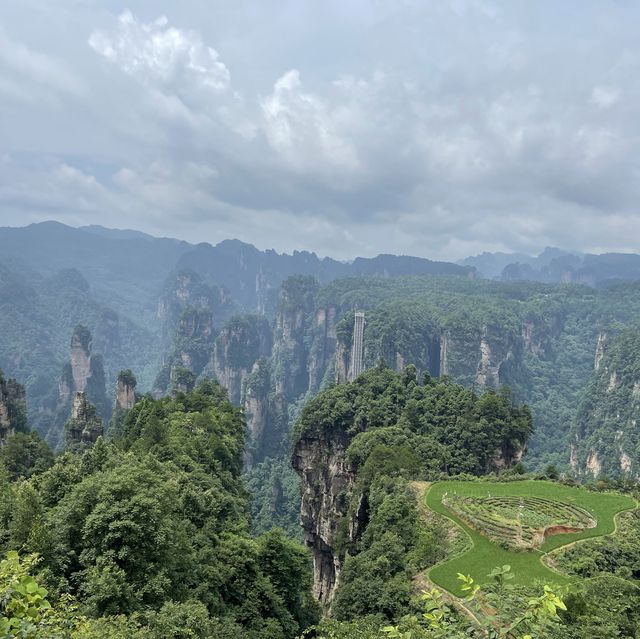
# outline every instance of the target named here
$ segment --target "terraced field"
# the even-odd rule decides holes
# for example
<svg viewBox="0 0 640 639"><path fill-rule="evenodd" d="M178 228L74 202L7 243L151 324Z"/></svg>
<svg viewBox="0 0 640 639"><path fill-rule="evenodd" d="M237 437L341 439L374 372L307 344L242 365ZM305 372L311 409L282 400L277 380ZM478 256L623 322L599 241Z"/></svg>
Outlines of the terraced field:
<svg viewBox="0 0 640 639"><path fill-rule="evenodd" d="M571 487L551 482L528 480L508 483L447 481L434 483L426 494L426 503L429 508L452 519L470 538L470 548L461 554L433 567L428 574L430 580L452 593L460 596L457 573L470 574L479 584L488 581L487 575L495 566L510 564L514 575L513 583L528 584L538 579L547 583L564 584L571 578L548 568L540 561L546 553L560 546L587 538L610 534L615 531L615 514L637 507L635 500L628 496L615 493L592 493L581 487ZM565 533L557 526L575 530ZM544 534L550 527L553 534Z"/></svg>
<svg viewBox="0 0 640 639"><path fill-rule="evenodd" d="M515 496L511 495L487 497L472 497L446 493L443 497L442 503L468 525L487 536L496 543L515 550L526 550L540 547L548 536L569 532L577 532L596 526L596 522L586 510L574 504L533 496Z"/></svg>

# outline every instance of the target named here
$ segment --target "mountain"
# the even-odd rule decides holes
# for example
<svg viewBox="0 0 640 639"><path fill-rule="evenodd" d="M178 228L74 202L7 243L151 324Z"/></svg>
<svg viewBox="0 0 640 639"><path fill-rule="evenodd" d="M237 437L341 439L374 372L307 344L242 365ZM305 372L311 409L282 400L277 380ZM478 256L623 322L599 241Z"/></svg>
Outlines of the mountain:
<svg viewBox="0 0 640 639"><path fill-rule="evenodd" d="M519 253L485 253L460 260L459 264L475 268L480 275L488 278L509 281L533 281L549 283L572 283L583 284L593 287L607 287L625 281L635 281L640 279L640 255L616 253L592 254L582 254L551 247L547 247L538 257Z"/></svg>
<svg viewBox="0 0 640 639"><path fill-rule="evenodd" d="M351 262L340 262L327 257L319 258L315 253L295 251L290 255L278 253L272 250L260 251L253 246L236 240L226 240L214 246L202 243L179 258L178 267L191 269L230 291L237 303L245 309L262 314L272 314L275 309L279 287L286 278L293 275L313 276L321 283L327 283L339 278L362 276L377 276L392 277L404 275L444 275L473 277L475 273L472 267L408 256L382 255L372 258L357 258Z"/></svg>
<svg viewBox="0 0 640 639"><path fill-rule="evenodd" d="M109 233L97 233L71 227L55 222L44 222L20 228L0 228L0 262L17 270L34 271L45 277L64 269L74 269L80 272L89 284L96 298L119 313L139 316L148 315L153 308L149 303L154 298L178 259L190 246L184 241L143 237L122 237Z"/></svg>

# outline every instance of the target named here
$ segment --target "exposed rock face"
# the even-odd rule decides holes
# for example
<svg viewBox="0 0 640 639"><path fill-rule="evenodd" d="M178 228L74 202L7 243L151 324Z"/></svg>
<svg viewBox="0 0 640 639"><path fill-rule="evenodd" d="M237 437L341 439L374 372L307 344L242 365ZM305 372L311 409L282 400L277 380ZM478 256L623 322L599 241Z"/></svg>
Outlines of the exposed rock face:
<svg viewBox="0 0 640 639"><path fill-rule="evenodd" d="M103 433L103 422L97 414L96 409L88 400L86 393L82 392L76 392L73 399L71 418L66 426L68 443L70 447L93 444Z"/></svg>
<svg viewBox="0 0 640 639"><path fill-rule="evenodd" d="M640 335L633 329L612 337L601 330L596 351L595 368L576 416L572 430L574 445L571 452L572 465L579 476L592 477L600 476L640 478L640 431L637 426L640 419L640 380L638 373L640 362Z"/></svg>
<svg viewBox="0 0 640 639"><path fill-rule="evenodd" d="M599 332L597 341L595 353L594 364L594 369L597 371L604 356L605 349L607 340L607 333L603 331Z"/></svg>
<svg viewBox="0 0 640 639"><path fill-rule="evenodd" d="M184 369L192 373L195 379L202 373L210 359L213 348L214 334L213 316L211 310L188 307L182 312L177 323L172 349L165 359L164 364L153 385L153 392L156 397L160 397L168 391L175 377L175 369Z"/></svg>
<svg viewBox="0 0 640 639"><path fill-rule="evenodd" d="M213 374L223 387L227 388L231 402L237 405L241 405L243 398L243 388L246 380L253 368L256 361L260 358L269 357L271 350L271 337L270 328L266 319L253 316L242 317L237 316L228 321L216 339L214 345L212 361Z"/></svg>
<svg viewBox="0 0 640 639"><path fill-rule="evenodd" d="M338 384L346 382L348 378L349 368L350 351L349 347L339 340L336 344L335 359L335 380Z"/></svg>
<svg viewBox="0 0 640 639"><path fill-rule="evenodd" d="M130 371L121 371L118 376L116 384L115 410L125 411L130 410L134 406L137 399L135 389L136 389L137 381L135 377Z"/></svg>
<svg viewBox="0 0 640 639"><path fill-rule="evenodd" d="M175 333L177 325L186 309L192 309L196 311L207 311L211 314L212 322L219 324L226 320L231 314L232 306L229 294L223 288L207 285L199 274L189 269L181 269L169 277L165 284L163 293L158 302L157 317L163 321L163 332L165 344L169 342Z"/></svg>
<svg viewBox="0 0 640 639"><path fill-rule="evenodd" d="M439 375L451 375L450 354L453 345L453 341L449 333L447 331L441 335L440 346L440 368Z"/></svg>
<svg viewBox="0 0 640 639"><path fill-rule="evenodd" d="M27 424L26 417L27 413L25 388L14 379L5 380L0 371L0 448L8 437L18 432L23 432L27 430Z"/></svg>
<svg viewBox="0 0 640 639"><path fill-rule="evenodd" d="M334 306L329 306L316 309L314 332L315 332L314 341L310 354L308 367L309 373L309 388L310 392L316 392L321 388L325 374L336 352L337 344L336 326L338 318L338 309ZM336 359L336 372L337 370L337 357Z"/></svg>
<svg viewBox="0 0 640 639"><path fill-rule="evenodd" d="M314 311L315 299L319 286L315 279L301 276L296 276L288 279L283 283L279 305L275 323L273 356L274 364L274 381L276 394L284 396L287 401L297 398L309 389L308 348L305 338L308 333L309 327L315 316Z"/></svg>
<svg viewBox="0 0 640 639"><path fill-rule="evenodd" d="M586 464L586 470L594 477L600 476L602 469L602 464L599 457L597 451L591 451L587 459Z"/></svg>
<svg viewBox="0 0 640 639"><path fill-rule="evenodd" d="M342 562L336 550L336 545L339 521L346 515L346 501L345 496L352 487L355 480L355 472L346 459L346 452L350 439L346 434L337 432L327 432L318 436L302 438L296 445L293 454L292 465L301 477L303 486L300 521L304 531L305 543L312 549L314 574L314 595L323 606L330 607L339 580ZM350 539L355 539L360 530L357 522L350 527Z"/></svg>
<svg viewBox="0 0 640 639"><path fill-rule="evenodd" d="M78 325L74 331L71 340L70 354L73 385L73 391L83 393L86 389L91 370L91 364L90 360L91 352L91 335L88 329L82 325Z"/></svg>
<svg viewBox="0 0 640 639"><path fill-rule="evenodd" d="M105 419L110 416L111 410L106 394L105 376L103 359L101 354L94 353L92 349L92 337L90 331L84 326L78 325L73 332L70 345L70 361L64 365L59 382L58 388L59 392L57 412L60 417L59 425L68 419L72 408L71 404L72 400L77 393L86 393L89 401L94 404L99 415Z"/></svg>
<svg viewBox="0 0 640 639"><path fill-rule="evenodd" d="M482 334L479 345L479 358L478 369L475 380L477 385L481 388L498 388L502 382L501 375L501 366L507 361L513 357L513 353L511 345L508 341L502 340L498 347L494 346L491 340L487 327L483 327Z"/></svg>

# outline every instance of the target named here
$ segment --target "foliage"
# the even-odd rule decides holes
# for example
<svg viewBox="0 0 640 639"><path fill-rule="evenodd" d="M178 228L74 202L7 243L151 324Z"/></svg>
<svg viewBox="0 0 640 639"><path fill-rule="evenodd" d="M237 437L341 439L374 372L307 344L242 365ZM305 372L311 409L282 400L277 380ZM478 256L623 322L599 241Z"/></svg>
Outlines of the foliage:
<svg viewBox="0 0 640 639"><path fill-rule="evenodd" d="M0 450L0 461L4 466L12 479L25 478L44 471L53 464L53 454L50 448L37 432L19 433L9 437Z"/></svg>
<svg viewBox="0 0 640 639"><path fill-rule="evenodd" d="M609 336L603 357L598 368L591 377L573 422L572 432L576 443L575 456L578 467L584 472L610 477L637 476L640 471L640 459L637 452L640 448L640 438L636 424L640 416L640 338L637 327L615 336ZM587 459L598 460L587 472Z"/></svg>
<svg viewBox="0 0 640 639"><path fill-rule="evenodd" d="M260 535L276 527L282 528L290 538L301 539L302 531L299 522L300 481L288 462L284 459L268 457L248 471L245 477L247 488L251 496L251 512L252 530L254 534Z"/></svg>
<svg viewBox="0 0 640 639"><path fill-rule="evenodd" d="M249 536L248 499L241 477L244 431L241 413L228 402L225 391L216 383L204 382L192 393L159 400L143 397L126 416L121 432L110 442L100 438L90 450L59 456L51 468L11 487L12 502L0 510L8 528L3 547L38 553L43 557L38 567L40 578L55 596L70 595L76 599L83 614L96 620L122 615L161 637L225 636L253 639L292 638L318 617L311 598L309 560L305 550L276 531L254 539ZM194 627L212 628L211 634L189 634Z"/></svg>
<svg viewBox="0 0 640 639"><path fill-rule="evenodd" d="M430 579L440 586L456 594L460 594L456 576L460 572L469 573L479 583L483 583L492 566L508 564L513 569L514 583L527 584L536 579L548 583L565 584L571 580L560 573L552 571L541 562L542 554L579 539L587 539L613 533L615 528L614 519L616 513L635 507L635 501L629 496L612 493L595 493L581 487L573 487L547 481L522 480L501 483L486 481L444 481L434 484L427 494L426 502L429 508L450 518L468 534L474 545L466 552L432 568L429 573ZM596 522L596 526L585 529L581 532L554 535L546 538L539 551L519 552L493 542L487 537L471 527L446 505L446 497L450 494L478 498L492 498L505 496L521 498L534 497L573 505L587 511Z"/></svg>
<svg viewBox="0 0 640 639"><path fill-rule="evenodd" d="M467 472L480 474L492 469L497 451L508 463L515 452L524 446L531 431L531 416L527 407L513 405L509 393L498 393L491 390L479 395L446 379L434 379L427 376L422 384L417 383L415 368L408 367L402 375L378 366L365 372L354 383L341 385L325 390L305 405L296 427L295 438L311 437L320 432L344 432L354 438L347 455L357 468L363 467L377 445L387 446L384 454L377 452L377 457L388 457L391 448L411 449L414 455L406 455L406 450L400 450L399 458L413 467L405 469L409 475L436 476L441 472L454 473Z"/></svg>

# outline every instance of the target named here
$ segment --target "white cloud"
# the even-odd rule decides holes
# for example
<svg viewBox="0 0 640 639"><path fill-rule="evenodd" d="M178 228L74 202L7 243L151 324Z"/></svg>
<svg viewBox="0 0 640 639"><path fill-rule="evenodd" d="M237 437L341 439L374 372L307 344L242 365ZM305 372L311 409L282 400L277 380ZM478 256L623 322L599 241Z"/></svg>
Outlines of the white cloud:
<svg viewBox="0 0 640 639"><path fill-rule="evenodd" d="M293 68L280 77L274 84L272 93L261 101L265 133L270 144L294 170L316 170L320 172L339 170L356 171L360 165L356 149L349 139L347 131L354 116L348 109L339 105L333 106L318 95L303 90L299 71Z"/></svg>
<svg viewBox="0 0 640 639"><path fill-rule="evenodd" d="M619 102L621 96L621 92L617 87L603 86L595 86L592 91L591 95L590 102L599 108L605 110L611 108Z"/></svg>
<svg viewBox="0 0 640 639"><path fill-rule="evenodd" d="M124 72L151 84L158 83L167 87L189 90L189 84L216 93L228 90L230 85L230 73L224 63L220 61L216 50L204 44L198 32L170 27L167 18L163 16L150 23L141 23L130 11L126 10L119 16L117 29L113 32L94 31L89 38L89 45L98 53L121 68Z"/></svg>
<svg viewBox="0 0 640 639"><path fill-rule="evenodd" d="M616 233L624 230L626 243L640 223L636 207L640 194L640 125L632 97L640 92L640 44L634 44L640 8L624 2L607 7L607 21L591 0L571 17L576 27L568 33L553 1L506 3L477 0L442 2L363 0L356 3L244 2L203 3L198 0L164 3L169 16L156 19L158 3L136 0L136 12L110 13L111 2L0 2L0 91L0 150L17 161L0 170L0 215L3 223L28 215L91 217L95 223L121 216L121 224L196 239L222 239L226 234L280 249L307 248L346 257L389 250L451 259L486 248L538 249L550 243L575 248L597 245L615 249Z"/></svg>

